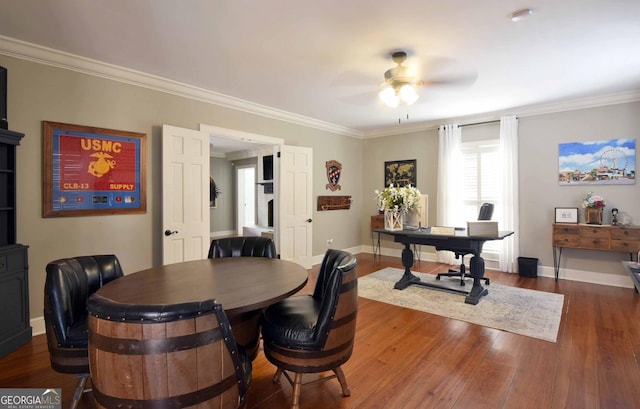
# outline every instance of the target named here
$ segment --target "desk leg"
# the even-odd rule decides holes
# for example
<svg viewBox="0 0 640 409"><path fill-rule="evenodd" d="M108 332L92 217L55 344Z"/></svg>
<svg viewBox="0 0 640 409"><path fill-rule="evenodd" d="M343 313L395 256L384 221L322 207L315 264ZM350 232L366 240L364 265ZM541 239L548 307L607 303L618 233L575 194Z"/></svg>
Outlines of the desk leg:
<svg viewBox="0 0 640 409"><path fill-rule="evenodd" d="M380 234L379 232L375 232L372 229L371 234L372 244L374 261L376 257L376 255L380 257L381 255ZM374 234L375 234L377 233L377 241L374 240Z"/></svg>
<svg viewBox="0 0 640 409"><path fill-rule="evenodd" d="M557 246L553 246L553 255L554 263L555 281L558 281L561 256L563 247L559 247L559 251Z"/></svg>
<svg viewBox="0 0 640 409"><path fill-rule="evenodd" d="M481 280L484 276L485 268L485 264L483 258L479 256L474 255L470 261L470 272L473 279L473 286L469 294L465 299L465 303L475 305L480 301L480 297L484 296L488 294L488 290L481 286Z"/></svg>
<svg viewBox="0 0 640 409"><path fill-rule="evenodd" d="M411 246L408 242L402 252L402 262L405 270L403 275L399 281L394 284L394 289L402 290L406 288L410 285L415 283L419 283L420 279L411 273L410 269L413 265L414 259L414 255Z"/></svg>

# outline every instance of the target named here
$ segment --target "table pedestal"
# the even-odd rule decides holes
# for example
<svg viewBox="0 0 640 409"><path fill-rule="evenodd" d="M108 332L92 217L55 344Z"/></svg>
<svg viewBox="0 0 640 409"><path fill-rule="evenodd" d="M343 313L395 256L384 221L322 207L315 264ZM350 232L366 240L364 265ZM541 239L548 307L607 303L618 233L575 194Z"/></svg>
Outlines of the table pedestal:
<svg viewBox="0 0 640 409"><path fill-rule="evenodd" d="M400 280L394 284L394 289L403 290L411 285L418 285L446 291L458 293L466 295L465 299L465 303L475 305L478 303L481 297L488 294L488 290L481 285L481 280L484 276L485 264L482 257L475 255L471 258L470 265L470 275L473 279L473 285L471 291L454 289L433 283L422 282L418 277L412 274L410 269L413 265L414 259L414 255L410 243L404 243L405 247L402 252L402 262L405 269L404 273Z"/></svg>

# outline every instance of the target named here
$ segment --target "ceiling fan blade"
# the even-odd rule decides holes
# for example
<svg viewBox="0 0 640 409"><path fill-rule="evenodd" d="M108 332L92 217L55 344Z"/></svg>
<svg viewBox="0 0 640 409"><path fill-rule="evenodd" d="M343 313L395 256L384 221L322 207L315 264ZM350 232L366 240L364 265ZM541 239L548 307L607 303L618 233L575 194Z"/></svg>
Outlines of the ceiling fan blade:
<svg viewBox="0 0 640 409"><path fill-rule="evenodd" d="M368 91L366 92L360 93L343 97L339 97L338 100L351 105L358 106L364 106L369 105L373 103L377 100L377 91Z"/></svg>
<svg viewBox="0 0 640 409"><path fill-rule="evenodd" d="M437 86L449 86L466 87L470 86L475 83L478 77L477 73L467 73L465 74L457 74L445 75L434 77L427 79L421 81L421 85L426 87Z"/></svg>
<svg viewBox="0 0 640 409"><path fill-rule="evenodd" d="M364 73L360 71L354 70L349 70L341 73L330 81L330 86L335 87L363 87L370 88L372 84L375 84L382 81L382 78L378 78L370 73Z"/></svg>

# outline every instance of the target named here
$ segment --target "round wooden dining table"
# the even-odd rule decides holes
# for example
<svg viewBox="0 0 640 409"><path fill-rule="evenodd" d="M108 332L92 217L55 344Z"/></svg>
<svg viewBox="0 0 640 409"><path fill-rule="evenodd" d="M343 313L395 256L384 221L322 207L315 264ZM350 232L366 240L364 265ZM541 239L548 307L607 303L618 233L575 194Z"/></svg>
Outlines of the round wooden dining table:
<svg viewBox="0 0 640 409"><path fill-rule="evenodd" d="M237 343L245 348L252 359L257 355L259 339L259 321L262 310L272 304L290 296L304 287L308 278L307 270L298 264L285 260L257 257L232 257L182 262L148 269L129 274L108 283L99 289L96 294L105 299L125 305L147 306L177 304L214 299L223 306L231 324Z"/></svg>

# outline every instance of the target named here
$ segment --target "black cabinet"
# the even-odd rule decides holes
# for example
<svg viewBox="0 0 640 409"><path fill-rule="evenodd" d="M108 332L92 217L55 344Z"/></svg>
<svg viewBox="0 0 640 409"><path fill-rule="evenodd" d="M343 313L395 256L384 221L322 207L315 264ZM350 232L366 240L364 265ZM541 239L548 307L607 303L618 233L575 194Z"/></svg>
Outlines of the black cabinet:
<svg viewBox="0 0 640 409"><path fill-rule="evenodd" d="M24 135L16 132L0 129L0 247L3 246L16 243L16 149Z"/></svg>
<svg viewBox="0 0 640 409"><path fill-rule="evenodd" d="M28 266L27 247L19 244L0 247L0 357L4 356L31 340L32 334L32 329L30 325L28 280Z"/></svg>
<svg viewBox="0 0 640 409"><path fill-rule="evenodd" d="M30 326L28 278L28 265L27 246L16 243L16 149L24 135L16 132L0 129L0 357L6 355L25 343L31 341L32 331Z"/></svg>

